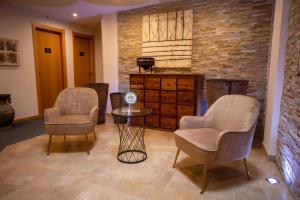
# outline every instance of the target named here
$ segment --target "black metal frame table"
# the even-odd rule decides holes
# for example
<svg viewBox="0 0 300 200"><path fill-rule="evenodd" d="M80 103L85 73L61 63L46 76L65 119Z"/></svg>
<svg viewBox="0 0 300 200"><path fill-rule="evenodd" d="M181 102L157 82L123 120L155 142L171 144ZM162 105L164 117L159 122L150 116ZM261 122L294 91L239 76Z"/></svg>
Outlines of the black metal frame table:
<svg viewBox="0 0 300 200"><path fill-rule="evenodd" d="M147 108L124 107L113 110L112 114L117 125L119 130L120 141L117 158L120 162L129 163L138 163L143 161L147 159L147 155L144 142L145 126L135 126L131 119L144 117L145 123L148 116L152 114L152 110Z"/></svg>

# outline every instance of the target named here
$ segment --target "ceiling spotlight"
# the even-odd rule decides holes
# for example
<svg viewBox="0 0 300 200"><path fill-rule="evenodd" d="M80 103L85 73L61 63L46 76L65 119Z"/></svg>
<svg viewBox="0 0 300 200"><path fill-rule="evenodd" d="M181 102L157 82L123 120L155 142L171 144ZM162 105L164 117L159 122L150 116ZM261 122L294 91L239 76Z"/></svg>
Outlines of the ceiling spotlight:
<svg viewBox="0 0 300 200"><path fill-rule="evenodd" d="M277 179L272 177L266 177L265 180L271 184L278 184L281 182Z"/></svg>
<svg viewBox="0 0 300 200"><path fill-rule="evenodd" d="M73 13L72 16L76 18L77 16L78 18L78 14L77 13Z"/></svg>

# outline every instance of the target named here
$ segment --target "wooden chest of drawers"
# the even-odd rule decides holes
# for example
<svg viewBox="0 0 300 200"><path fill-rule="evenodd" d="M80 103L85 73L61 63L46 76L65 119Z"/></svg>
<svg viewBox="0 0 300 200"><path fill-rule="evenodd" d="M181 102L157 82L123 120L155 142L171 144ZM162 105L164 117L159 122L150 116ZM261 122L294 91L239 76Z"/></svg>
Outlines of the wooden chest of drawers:
<svg viewBox="0 0 300 200"><path fill-rule="evenodd" d="M203 94L204 75L197 75L193 74L189 75L171 74L130 74L130 90L136 93L138 97L137 100L138 101L137 105L143 107L151 108L153 113L146 121L141 119L133 122L138 125L145 125L149 127L172 130L178 129L180 117L187 115L202 115L201 105Z"/></svg>
<svg viewBox="0 0 300 200"><path fill-rule="evenodd" d="M210 106L219 98L225 95L230 94L237 94L246 95L247 93L249 81L247 80L226 79L207 79L206 82L207 91L208 105Z"/></svg>

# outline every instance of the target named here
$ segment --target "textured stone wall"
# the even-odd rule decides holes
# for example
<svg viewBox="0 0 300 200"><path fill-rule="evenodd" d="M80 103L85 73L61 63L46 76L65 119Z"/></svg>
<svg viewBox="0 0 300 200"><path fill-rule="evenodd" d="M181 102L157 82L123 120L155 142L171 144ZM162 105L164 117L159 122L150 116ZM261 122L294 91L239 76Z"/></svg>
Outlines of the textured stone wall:
<svg viewBox="0 0 300 200"><path fill-rule="evenodd" d="M268 56L271 32L272 10L272 0L186 0L122 12L118 13L118 37L119 59L119 90L128 90L129 77L128 74L139 71L136 65L136 58L141 56L142 36L142 16L155 13L189 9L193 9L194 18L193 31L193 41L192 68L187 70L163 69L156 70L156 72L163 73L205 73L207 78L228 78L245 79L250 80L249 94L257 98L261 103L261 112L258 125L257 137L262 137L265 108L265 98L267 83Z"/></svg>
<svg viewBox="0 0 300 200"><path fill-rule="evenodd" d="M300 75L297 76L297 67L300 57L299 53L300 49L300 0L292 0L292 4L290 16L288 43L287 46L287 57L285 66L284 83L283 93L281 107L281 116L280 120L278 141L276 161L287 183L295 197L295 199L300 199Z"/></svg>

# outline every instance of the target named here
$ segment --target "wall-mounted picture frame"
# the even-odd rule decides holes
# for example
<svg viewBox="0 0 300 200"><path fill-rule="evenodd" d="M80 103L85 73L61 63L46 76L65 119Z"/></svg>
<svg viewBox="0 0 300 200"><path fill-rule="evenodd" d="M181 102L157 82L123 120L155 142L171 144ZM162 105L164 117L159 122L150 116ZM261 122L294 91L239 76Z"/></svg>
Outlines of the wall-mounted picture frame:
<svg viewBox="0 0 300 200"><path fill-rule="evenodd" d="M17 66L20 64L19 55L19 41L17 40L10 39L0 38L0 66Z"/></svg>

